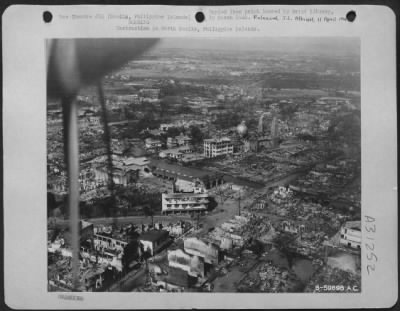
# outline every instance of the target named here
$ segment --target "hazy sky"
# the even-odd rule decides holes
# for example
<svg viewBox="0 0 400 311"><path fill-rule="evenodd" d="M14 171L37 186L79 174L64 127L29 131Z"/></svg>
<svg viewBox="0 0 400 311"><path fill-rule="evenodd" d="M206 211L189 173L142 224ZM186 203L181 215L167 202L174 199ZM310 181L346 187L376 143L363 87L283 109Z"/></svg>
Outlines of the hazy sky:
<svg viewBox="0 0 400 311"><path fill-rule="evenodd" d="M359 54L360 44L359 38L344 38L337 37L331 38L323 37L319 38L283 37L267 37L265 38L200 38L196 39L190 38L165 38L158 44L157 48L180 48L199 49L247 51L254 50L277 51L292 51L323 52L339 54L344 53L344 54L351 53Z"/></svg>

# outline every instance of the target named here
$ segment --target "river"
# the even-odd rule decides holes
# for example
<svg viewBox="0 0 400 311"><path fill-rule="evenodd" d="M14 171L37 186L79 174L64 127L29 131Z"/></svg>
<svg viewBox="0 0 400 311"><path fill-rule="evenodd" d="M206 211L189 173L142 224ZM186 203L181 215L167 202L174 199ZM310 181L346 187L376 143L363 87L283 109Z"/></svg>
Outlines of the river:
<svg viewBox="0 0 400 311"><path fill-rule="evenodd" d="M359 268L360 263L358 262L360 261L357 257L357 256L347 253L343 252L339 252L341 253L338 253L333 256L329 256L327 262L328 265L332 267L336 267L341 269L344 270L348 270L354 273L356 273Z"/></svg>
<svg viewBox="0 0 400 311"><path fill-rule="evenodd" d="M314 268L311 260L297 257L299 258L295 258L292 267L293 270L297 276L304 284L307 283L309 279L310 279L314 272Z"/></svg>
<svg viewBox="0 0 400 311"><path fill-rule="evenodd" d="M288 258L282 253L276 249L272 249L272 250L268 252L267 256L265 257L267 260L271 260L273 264L279 267L284 267L288 269L292 269L293 271L303 284L307 283L313 274L314 270L311 260L303 257L294 255L291 260L293 265L290 267Z"/></svg>

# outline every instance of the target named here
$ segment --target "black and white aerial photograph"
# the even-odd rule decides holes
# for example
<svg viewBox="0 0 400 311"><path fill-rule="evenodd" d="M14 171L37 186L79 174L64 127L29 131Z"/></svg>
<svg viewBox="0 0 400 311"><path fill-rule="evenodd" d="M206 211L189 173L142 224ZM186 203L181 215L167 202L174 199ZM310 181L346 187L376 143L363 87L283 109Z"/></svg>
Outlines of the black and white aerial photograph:
<svg viewBox="0 0 400 311"><path fill-rule="evenodd" d="M52 39L46 40L47 83L47 291L52 292L179 292L236 293L361 293L361 106L360 85L360 38L337 37L169 38L157 39L146 38Z"/></svg>

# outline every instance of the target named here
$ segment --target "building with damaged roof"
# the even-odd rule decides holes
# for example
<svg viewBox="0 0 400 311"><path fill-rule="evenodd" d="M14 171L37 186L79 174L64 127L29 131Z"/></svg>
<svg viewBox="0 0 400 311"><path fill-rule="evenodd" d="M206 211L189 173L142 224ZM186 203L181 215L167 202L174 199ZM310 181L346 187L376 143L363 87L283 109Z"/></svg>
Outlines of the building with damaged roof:
<svg viewBox="0 0 400 311"><path fill-rule="evenodd" d="M347 221L342 227L340 233L340 244L345 245L352 248L360 249L361 247L361 221Z"/></svg>
<svg viewBox="0 0 400 311"><path fill-rule="evenodd" d="M209 189L218 185L224 183L223 175L220 173L204 170L202 170L175 164L171 164L161 161L153 160L151 165L153 174L158 177L171 180L180 179L192 182L200 181L203 184L204 188Z"/></svg>

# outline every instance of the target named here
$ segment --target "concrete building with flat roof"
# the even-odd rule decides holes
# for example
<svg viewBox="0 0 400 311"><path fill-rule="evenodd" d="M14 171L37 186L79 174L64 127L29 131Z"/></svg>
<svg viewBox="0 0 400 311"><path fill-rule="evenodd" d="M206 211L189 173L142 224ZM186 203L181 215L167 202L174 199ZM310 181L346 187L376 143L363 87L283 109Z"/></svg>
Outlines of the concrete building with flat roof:
<svg viewBox="0 0 400 311"><path fill-rule="evenodd" d="M162 214L189 213L203 212L207 210L209 203L209 197L208 193L162 193Z"/></svg>
<svg viewBox="0 0 400 311"><path fill-rule="evenodd" d="M224 155L233 154L234 150L234 147L232 141L228 138L224 137L226 138L221 138L205 139L203 142L203 148L204 156L208 158L218 157L219 156Z"/></svg>
<svg viewBox="0 0 400 311"><path fill-rule="evenodd" d="M360 249L361 247L361 221L347 221L342 227L340 233L340 244L353 248Z"/></svg>

